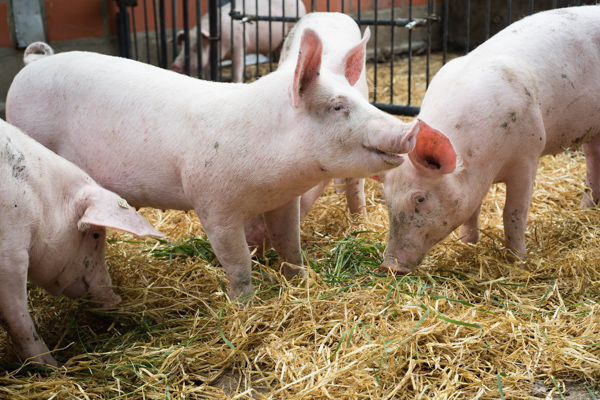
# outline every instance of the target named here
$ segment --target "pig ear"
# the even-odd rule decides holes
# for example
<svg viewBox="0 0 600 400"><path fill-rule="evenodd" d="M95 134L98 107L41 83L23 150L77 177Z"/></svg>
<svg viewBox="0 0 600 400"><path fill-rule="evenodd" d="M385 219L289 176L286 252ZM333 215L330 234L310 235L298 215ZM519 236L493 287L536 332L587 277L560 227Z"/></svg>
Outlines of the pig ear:
<svg viewBox="0 0 600 400"><path fill-rule="evenodd" d="M184 40L184 32L185 31L181 30L177 32L176 37L177 45L180 47Z"/></svg>
<svg viewBox="0 0 600 400"><path fill-rule="evenodd" d="M407 154L415 166L421 166L429 170L438 172L442 174L448 174L455 170L457 162L457 155L449 139L441 132L433 128L421 120L419 120L419 129L417 133L415 148Z"/></svg>
<svg viewBox="0 0 600 400"><path fill-rule="evenodd" d="M89 225L118 229L142 237L142 236L163 237L164 235L152 227L149 222L136 212L134 208L128 205L126 201L113 193L98 187L87 191L83 196L84 211L78 223L78 228L82 231L86 230Z"/></svg>
<svg viewBox="0 0 600 400"><path fill-rule="evenodd" d="M366 49L366 45L370 37L370 29L367 27L364 33L363 38L358 44L351 48L343 59L341 67L346 78L351 86L355 85L362 73L365 65Z"/></svg>
<svg viewBox="0 0 600 400"><path fill-rule="evenodd" d="M322 50L322 44L321 40L315 31L310 28L305 28L302 34L299 54L295 71L293 85L292 89L294 105L297 109L303 105L303 98L307 89L317 80L320 73Z"/></svg>
<svg viewBox="0 0 600 400"><path fill-rule="evenodd" d="M206 28L202 28L204 29L201 29L200 33L203 39L209 40L208 39L210 38L210 34L208 30Z"/></svg>

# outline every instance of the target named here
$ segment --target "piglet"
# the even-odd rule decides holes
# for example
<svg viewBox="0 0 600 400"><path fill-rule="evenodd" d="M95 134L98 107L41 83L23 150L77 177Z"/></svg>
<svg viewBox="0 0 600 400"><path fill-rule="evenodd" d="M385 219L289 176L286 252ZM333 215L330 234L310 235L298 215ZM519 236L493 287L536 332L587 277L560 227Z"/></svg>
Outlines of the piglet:
<svg viewBox="0 0 600 400"><path fill-rule="evenodd" d="M231 20L231 2L222 6L219 10L220 25L219 52L221 60L232 60L232 82L242 82L244 73L244 54L262 54L268 56L270 51L277 51L281 46L284 38L293 26L293 22L280 22L258 21L247 23ZM307 13L303 2L294 0L257 0L259 1L237 2L235 11L249 15L269 15L273 17L291 16L299 18ZM189 47L190 72L198 70L198 47L200 48L203 73L208 75L209 49L209 18L206 14L201 17L200 28L200 41L198 45L198 27L191 28L189 32L190 43ZM184 47L171 65L171 69L180 73L184 73L185 59ZM177 42L180 47L184 40L184 31L179 31L176 37Z"/></svg>
<svg viewBox="0 0 600 400"><path fill-rule="evenodd" d="M409 155L410 160L399 168L381 175L389 211L390 229L383 267L398 273L407 273L413 270L433 246L462 224L459 235L466 242L478 242L478 221L482 200L493 183L502 182L506 183L506 199L503 216L506 244L516 257L526 256L525 236L526 224L539 157L583 145L587 166L587 187L581 204L587 207L597 204L600 194L600 124L600 6L583 6L542 12L522 19L503 30L469 54L451 61L436 74L425 95L419 117L421 126L414 150ZM449 140L437 139L427 142L422 139L439 136L443 132Z"/></svg>
<svg viewBox="0 0 600 400"><path fill-rule="evenodd" d="M57 362L37 333L27 308L27 279L56 296L64 295L75 298L88 294L100 307L113 307L122 300L111 290L111 280L105 266L106 227L122 230L140 236L163 237L120 196L102 188L78 167L57 155L4 121L0 120L0 208L0 276L0 323L7 331L12 340L14 350L21 359L57 366Z"/></svg>
<svg viewBox="0 0 600 400"><path fill-rule="evenodd" d="M362 74L365 54L361 43L342 54L338 72L322 67L323 42L317 32L308 28L303 31L297 60L250 84L210 82L196 79L135 61L87 52L70 52L47 56L26 65L15 77L7 97L6 112L8 120L51 149L80 166L104 187L119 194L135 207L147 206L165 209L195 210L218 258L228 275L231 299L247 299L253 292L251 277L251 259L244 232L244 223L262 213L274 247L284 264L284 276L289 279L303 273L300 246L300 196L321 182L332 178L363 177L396 167L404 161L402 154L412 150L419 123L408 124L375 108L347 81L355 81ZM26 64L31 52L25 51Z"/></svg>

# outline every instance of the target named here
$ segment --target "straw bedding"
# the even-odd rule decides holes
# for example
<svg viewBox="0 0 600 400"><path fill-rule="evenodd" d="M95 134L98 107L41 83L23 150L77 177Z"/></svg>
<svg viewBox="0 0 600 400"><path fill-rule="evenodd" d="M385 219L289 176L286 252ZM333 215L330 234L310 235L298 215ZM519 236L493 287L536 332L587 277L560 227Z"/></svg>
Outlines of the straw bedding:
<svg viewBox="0 0 600 400"><path fill-rule="evenodd" d="M94 309L83 299L52 298L36 287L29 290L30 310L41 335L65 367L46 371L30 364L20 367L5 333L0 333L0 399L27 399L476 399L585 398L597 398L600 378L600 249L597 239L600 216L597 209L579 210L586 170L581 152L571 152L541 159L527 229L528 261L514 264L507 262L504 249L501 213L505 194L503 184L491 188L481 212L482 241L476 245L464 245L454 234L436 246L412 276L390 277L378 269L385 247L388 222L380 183L367 182L368 220L348 216L345 200L329 187L302 224L302 240L309 271L305 281L287 283L275 269L280 265L272 251L254 259L253 275L257 296L245 309L229 302L226 295L227 279L205 239L200 223L194 213L145 209L140 212L168 237L168 242L144 241L111 230L106 260L122 303L115 311ZM418 105L424 93L424 56L413 59L413 104ZM395 75L395 103L406 103L406 68ZM390 74L380 67L379 93L383 93ZM434 56L434 72L441 65L440 56Z"/></svg>

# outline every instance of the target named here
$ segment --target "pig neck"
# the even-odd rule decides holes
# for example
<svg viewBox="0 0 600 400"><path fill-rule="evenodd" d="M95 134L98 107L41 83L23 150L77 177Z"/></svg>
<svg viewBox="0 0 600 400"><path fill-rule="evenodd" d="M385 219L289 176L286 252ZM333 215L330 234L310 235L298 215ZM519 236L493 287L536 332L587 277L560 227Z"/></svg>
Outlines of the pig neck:
<svg viewBox="0 0 600 400"><path fill-rule="evenodd" d="M293 70L278 70L250 84L234 84L226 85L222 100L218 101L220 113L227 113L227 120L219 122L212 130L216 132L221 132L231 140L236 153L230 160L232 167L245 173L244 184L256 184L261 190L284 191L297 197L318 183L331 177L322 169L317 156L326 150L318 140L320 135L315 133L310 121L310 110L303 108L293 108L289 89L293 75ZM206 109L207 104L198 104L197 109ZM240 110L251 110L249 114L240 112ZM252 132L244 136L243 132ZM253 149L248 149L250 142Z"/></svg>

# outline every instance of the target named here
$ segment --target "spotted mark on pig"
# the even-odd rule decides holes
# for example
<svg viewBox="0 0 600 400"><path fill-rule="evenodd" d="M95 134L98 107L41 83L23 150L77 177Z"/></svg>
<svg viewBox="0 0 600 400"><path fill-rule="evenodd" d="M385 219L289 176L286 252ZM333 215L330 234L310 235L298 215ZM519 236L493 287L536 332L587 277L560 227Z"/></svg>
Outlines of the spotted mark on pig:
<svg viewBox="0 0 600 400"><path fill-rule="evenodd" d="M0 153L0 159L9 165L12 169L12 174L13 178L22 179L26 179L27 176L25 172L26 167L24 164L25 158L24 154L17 149L11 142L10 138L7 138L7 141L4 147Z"/></svg>
<svg viewBox="0 0 600 400"><path fill-rule="evenodd" d="M215 142L214 147L215 151L218 151L219 146L219 142L217 142L219 141Z"/></svg>
<svg viewBox="0 0 600 400"><path fill-rule="evenodd" d="M390 228L391 232L390 236L395 237L399 237L402 230L405 224L406 220L406 214L403 212L401 212L397 214L392 213L390 220Z"/></svg>
<svg viewBox="0 0 600 400"><path fill-rule="evenodd" d="M467 154L469 157L473 157L474 155L474 151L471 149L470 148L467 152Z"/></svg>

